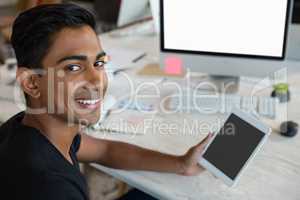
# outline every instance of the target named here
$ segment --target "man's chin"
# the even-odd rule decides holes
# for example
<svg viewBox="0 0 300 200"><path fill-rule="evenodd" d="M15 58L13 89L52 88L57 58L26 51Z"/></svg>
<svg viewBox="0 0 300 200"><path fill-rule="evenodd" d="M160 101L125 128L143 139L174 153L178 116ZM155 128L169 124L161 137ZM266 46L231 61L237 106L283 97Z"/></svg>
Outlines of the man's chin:
<svg viewBox="0 0 300 200"><path fill-rule="evenodd" d="M67 121L70 123L71 123L82 126L87 126L95 124L99 121L100 117L100 114L99 116L97 115L89 115L85 116L75 116Z"/></svg>
<svg viewBox="0 0 300 200"><path fill-rule="evenodd" d="M82 118L77 118L77 124L85 126L87 126L95 124L99 121L99 118L95 117L80 117Z"/></svg>

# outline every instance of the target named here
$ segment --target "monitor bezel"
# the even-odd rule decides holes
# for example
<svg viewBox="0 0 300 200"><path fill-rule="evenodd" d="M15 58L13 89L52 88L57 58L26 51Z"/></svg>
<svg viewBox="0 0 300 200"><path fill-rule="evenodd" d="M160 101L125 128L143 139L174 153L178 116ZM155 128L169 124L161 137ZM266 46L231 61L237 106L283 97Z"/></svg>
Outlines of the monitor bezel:
<svg viewBox="0 0 300 200"><path fill-rule="evenodd" d="M200 51L188 50L171 49L165 48L165 43L164 18L164 0L160 0L160 48L161 52L170 53L177 53L186 54L197 55L218 56L234 57L243 58L264 59L270 59L275 60L284 61L286 57L287 48L288 36L288 30L290 19L291 0L287 0L286 20L285 21L284 41L282 54L280 57L274 56L258 55L242 54L215 52Z"/></svg>

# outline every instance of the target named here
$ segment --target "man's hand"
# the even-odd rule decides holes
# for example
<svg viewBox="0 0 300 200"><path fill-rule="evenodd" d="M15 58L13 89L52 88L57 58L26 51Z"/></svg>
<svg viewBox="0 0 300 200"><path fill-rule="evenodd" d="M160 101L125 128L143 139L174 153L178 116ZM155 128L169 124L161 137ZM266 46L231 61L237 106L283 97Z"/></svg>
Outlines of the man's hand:
<svg viewBox="0 0 300 200"><path fill-rule="evenodd" d="M207 137L198 144L195 146L189 149L187 153L179 158L180 160L181 166L182 169L180 173L182 175L189 176L193 176L198 174L205 170L204 169L204 168L198 164L199 157L201 156L206 146L209 142L213 135L214 134L209 134Z"/></svg>
<svg viewBox="0 0 300 200"><path fill-rule="evenodd" d="M197 145L191 148L186 154L182 156L172 155L166 154L151 150L146 149L133 145L115 141L103 140L94 138L82 133L80 149L77 153L78 160L81 162L93 162L98 163L105 166L117 169L132 170L141 170L162 172L182 174L188 176L196 175L204 169L198 164L198 160L206 146L212 136L212 133L208 136L201 142Z"/></svg>

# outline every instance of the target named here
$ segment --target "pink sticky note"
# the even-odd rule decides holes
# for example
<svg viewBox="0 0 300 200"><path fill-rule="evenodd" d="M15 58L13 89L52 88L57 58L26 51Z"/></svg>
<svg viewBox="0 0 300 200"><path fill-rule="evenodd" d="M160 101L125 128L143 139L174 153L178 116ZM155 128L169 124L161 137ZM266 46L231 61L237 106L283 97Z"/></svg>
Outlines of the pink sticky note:
<svg viewBox="0 0 300 200"><path fill-rule="evenodd" d="M178 75L182 74L183 68L182 64L182 60L180 58L173 56L169 56L171 57L167 57L164 62L165 65L164 68L165 73L174 75Z"/></svg>

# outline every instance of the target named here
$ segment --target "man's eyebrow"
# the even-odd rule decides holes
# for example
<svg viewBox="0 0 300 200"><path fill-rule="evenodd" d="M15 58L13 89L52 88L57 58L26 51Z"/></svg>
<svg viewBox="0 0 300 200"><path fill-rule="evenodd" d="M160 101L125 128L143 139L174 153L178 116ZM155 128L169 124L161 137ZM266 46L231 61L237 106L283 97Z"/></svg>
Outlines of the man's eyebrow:
<svg viewBox="0 0 300 200"><path fill-rule="evenodd" d="M61 64L59 63L69 60L78 60L83 61L87 60L87 56L79 55L74 55L70 56L64 57L57 61L57 64Z"/></svg>
<svg viewBox="0 0 300 200"><path fill-rule="evenodd" d="M106 56L106 54L103 50L103 52L99 52L101 53L97 54L96 59L97 60L101 58L102 57Z"/></svg>
<svg viewBox="0 0 300 200"><path fill-rule="evenodd" d="M81 55L70 55L72 56L67 56L62 58L57 61L57 64L61 64L59 63L69 60L75 60L86 61L88 59L87 56ZM106 53L105 52L101 52L97 54L96 59L97 60L106 55Z"/></svg>

